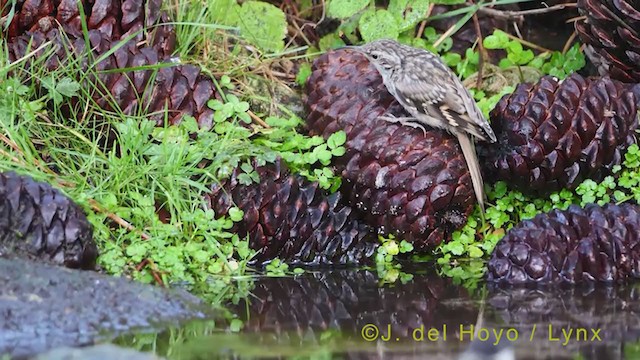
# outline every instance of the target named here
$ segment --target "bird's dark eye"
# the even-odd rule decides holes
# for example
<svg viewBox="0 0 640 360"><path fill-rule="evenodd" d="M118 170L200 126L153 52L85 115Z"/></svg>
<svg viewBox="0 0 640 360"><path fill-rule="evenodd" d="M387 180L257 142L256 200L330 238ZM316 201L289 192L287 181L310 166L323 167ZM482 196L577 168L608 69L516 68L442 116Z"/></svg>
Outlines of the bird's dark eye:
<svg viewBox="0 0 640 360"><path fill-rule="evenodd" d="M378 59L379 55L377 54L373 54L370 56L374 59Z"/></svg>

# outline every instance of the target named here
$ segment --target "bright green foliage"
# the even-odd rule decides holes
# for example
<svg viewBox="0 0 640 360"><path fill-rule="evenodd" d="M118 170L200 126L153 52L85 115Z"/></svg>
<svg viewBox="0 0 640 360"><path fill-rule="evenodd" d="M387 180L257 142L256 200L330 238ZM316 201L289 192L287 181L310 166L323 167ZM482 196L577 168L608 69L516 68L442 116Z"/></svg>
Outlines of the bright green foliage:
<svg viewBox="0 0 640 360"><path fill-rule="evenodd" d="M284 39L287 27L286 18L283 12L278 8L273 5L263 2L251 0L243 3L240 10L240 17L238 23L243 37L267 51L278 52L284 49Z"/></svg>
<svg viewBox="0 0 640 360"><path fill-rule="evenodd" d="M493 110L501 98L505 95L512 93L516 89L512 86L505 86L500 92L496 94L491 96L487 96L484 91L480 90L472 89L472 92L478 106L484 115L488 120L490 111Z"/></svg>
<svg viewBox="0 0 640 360"><path fill-rule="evenodd" d="M230 26L239 28L241 36L264 51L269 52L281 52L284 48L284 38L286 34L287 24L285 14L277 7L271 4L265 2L252 0L243 2L241 6L234 0L211 0L206 4L209 10L207 14L212 17L208 20L216 24Z"/></svg>
<svg viewBox="0 0 640 360"><path fill-rule="evenodd" d="M413 249L413 245L402 239L399 243L394 236L389 235L389 237L380 237L381 244L378 248L375 260L378 265L391 264L393 261L395 256L401 254L410 253Z"/></svg>
<svg viewBox="0 0 640 360"><path fill-rule="evenodd" d="M359 22L359 27L365 42L370 42L375 40L384 38L397 40L399 33L399 26L395 17L391 13L386 10L369 10L362 15Z"/></svg>
<svg viewBox="0 0 640 360"><path fill-rule="evenodd" d="M303 63L300 67L297 75L296 76L296 81L298 85L303 86L306 84L307 80L311 75L312 71L311 69L311 65L308 63Z"/></svg>
<svg viewBox="0 0 640 360"><path fill-rule="evenodd" d="M398 24L398 28L399 32L403 32L414 29L417 24L423 19L429 8L430 2L427 0L391 0L387 10L396 20Z"/></svg>
<svg viewBox="0 0 640 360"><path fill-rule="evenodd" d="M289 265L281 261L280 259L276 258L266 265L265 269L267 273L267 275L276 276L283 276L287 274L289 269Z"/></svg>
<svg viewBox="0 0 640 360"><path fill-rule="evenodd" d="M340 19L344 19L349 18L357 13L362 10L370 4L370 0L331 0L327 2L327 16L334 18Z"/></svg>
<svg viewBox="0 0 640 360"><path fill-rule="evenodd" d="M521 42L516 39L510 39L506 33L500 30L495 30L493 34L486 37L483 42L486 49L504 49L507 53L507 58L502 59L499 64L501 68L507 68L513 66L529 66L540 70L542 73L555 76L561 79L574 72L582 68L586 63L584 55L580 50L579 44L575 44L566 54L557 51L550 54L545 52L535 57L532 50L524 48Z"/></svg>
<svg viewBox="0 0 640 360"><path fill-rule="evenodd" d="M53 99L55 104L60 104L66 99L73 98L71 97L77 96L80 86L77 82L67 77L62 78L58 81L52 76L41 79L43 85L48 91L49 96Z"/></svg>

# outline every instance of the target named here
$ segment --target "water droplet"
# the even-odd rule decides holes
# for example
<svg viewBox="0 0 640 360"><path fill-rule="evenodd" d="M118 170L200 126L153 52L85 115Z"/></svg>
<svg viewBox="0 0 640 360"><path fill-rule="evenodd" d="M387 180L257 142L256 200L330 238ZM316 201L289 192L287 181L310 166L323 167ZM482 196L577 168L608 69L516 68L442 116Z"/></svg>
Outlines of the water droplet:
<svg viewBox="0 0 640 360"><path fill-rule="evenodd" d="M390 207L389 211L392 216L397 216L399 214L400 206L395 205Z"/></svg>

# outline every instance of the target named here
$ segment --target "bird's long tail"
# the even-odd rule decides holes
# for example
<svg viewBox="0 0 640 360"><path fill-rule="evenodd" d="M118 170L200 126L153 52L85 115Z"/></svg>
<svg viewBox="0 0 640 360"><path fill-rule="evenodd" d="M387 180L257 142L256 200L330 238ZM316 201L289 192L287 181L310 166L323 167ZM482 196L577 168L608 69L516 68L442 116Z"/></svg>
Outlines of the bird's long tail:
<svg viewBox="0 0 640 360"><path fill-rule="evenodd" d="M485 197L482 177L479 165L479 162L471 136L463 132L457 132L456 134L468 167L470 172L473 187L477 199L483 214L485 211L484 201Z"/></svg>

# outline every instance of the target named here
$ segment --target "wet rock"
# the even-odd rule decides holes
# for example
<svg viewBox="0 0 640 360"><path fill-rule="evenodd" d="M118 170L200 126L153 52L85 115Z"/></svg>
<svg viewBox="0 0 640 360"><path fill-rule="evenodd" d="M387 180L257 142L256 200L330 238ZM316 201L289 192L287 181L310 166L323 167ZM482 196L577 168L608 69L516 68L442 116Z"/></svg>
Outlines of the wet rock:
<svg viewBox="0 0 640 360"><path fill-rule="evenodd" d="M90 272L55 267L18 260L0 259L0 358L4 353L16 357L31 356L57 347L90 345L97 341L103 341L124 333L161 328L186 320L206 317L212 312L198 298L185 292L165 289L138 283L122 278L117 278Z"/></svg>

